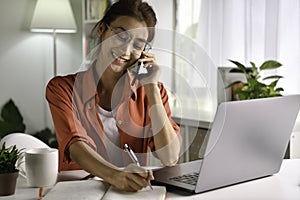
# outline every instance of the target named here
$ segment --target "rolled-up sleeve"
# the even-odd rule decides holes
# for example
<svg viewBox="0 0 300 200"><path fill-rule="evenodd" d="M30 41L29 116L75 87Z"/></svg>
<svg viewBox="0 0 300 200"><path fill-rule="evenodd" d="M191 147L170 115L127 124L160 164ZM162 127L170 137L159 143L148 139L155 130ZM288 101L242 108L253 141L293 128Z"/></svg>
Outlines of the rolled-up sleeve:
<svg viewBox="0 0 300 200"><path fill-rule="evenodd" d="M59 154L59 170L76 169L81 169L75 162L71 161L69 153L69 146L73 143L77 141L83 141L87 143L92 147L96 148L96 146L91 138L88 136L86 131L81 124L80 120L78 117L78 106L80 107L82 105L75 105L73 102L73 81L71 77L67 78L55 77L47 84L46 91L46 98L48 102L50 108L55 129L58 142Z"/></svg>

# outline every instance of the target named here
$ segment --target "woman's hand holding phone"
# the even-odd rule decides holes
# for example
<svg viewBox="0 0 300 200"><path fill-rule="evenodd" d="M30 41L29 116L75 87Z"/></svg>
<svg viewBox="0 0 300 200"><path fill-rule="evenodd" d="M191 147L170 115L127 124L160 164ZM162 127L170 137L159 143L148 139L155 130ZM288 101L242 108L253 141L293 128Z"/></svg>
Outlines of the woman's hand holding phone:
<svg viewBox="0 0 300 200"><path fill-rule="evenodd" d="M159 66L156 62L156 59L154 54L148 53L143 52L139 59L138 60L137 68L135 77L132 83L133 86L135 79L137 79L139 80L141 85L151 84L155 84L158 82L161 72L161 70ZM144 68L146 71L146 73L139 73L141 68Z"/></svg>

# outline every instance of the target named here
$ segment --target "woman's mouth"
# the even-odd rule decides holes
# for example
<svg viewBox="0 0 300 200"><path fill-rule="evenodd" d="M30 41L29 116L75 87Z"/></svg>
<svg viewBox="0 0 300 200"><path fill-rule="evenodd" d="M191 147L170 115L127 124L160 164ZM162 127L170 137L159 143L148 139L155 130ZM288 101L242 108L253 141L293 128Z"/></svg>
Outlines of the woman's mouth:
<svg viewBox="0 0 300 200"><path fill-rule="evenodd" d="M121 56L122 57L117 56L113 51L112 54L112 55L115 60L114 59L113 64L118 65L123 65L127 62L129 61L129 60Z"/></svg>

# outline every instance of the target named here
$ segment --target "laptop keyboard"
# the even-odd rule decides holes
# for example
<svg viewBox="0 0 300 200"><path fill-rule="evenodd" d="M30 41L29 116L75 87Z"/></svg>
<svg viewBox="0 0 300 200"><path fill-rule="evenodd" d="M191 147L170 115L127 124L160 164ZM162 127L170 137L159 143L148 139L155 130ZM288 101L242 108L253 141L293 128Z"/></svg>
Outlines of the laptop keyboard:
<svg viewBox="0 0 300 200"><path fill-rule="evenodd" d="M183 183L192 185L196 185L198 180L199 172L193 172L191 173L190 173L179 176L169 178L170 180L177 181Z"/></svg>

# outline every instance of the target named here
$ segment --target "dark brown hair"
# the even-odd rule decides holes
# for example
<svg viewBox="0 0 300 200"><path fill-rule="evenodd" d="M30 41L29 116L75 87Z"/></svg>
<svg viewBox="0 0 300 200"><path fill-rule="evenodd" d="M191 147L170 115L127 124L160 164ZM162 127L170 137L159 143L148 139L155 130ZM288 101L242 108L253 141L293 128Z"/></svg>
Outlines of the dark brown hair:
<svg viewBox="0 0 300 200"><path fill-rule="evenodd" d="M118 17L121 16L129 16L147 24L149 35L147 40L150 42L153 40L154 36L154 31L153 27L155 26L157 21L155 12L154 12L152 8L148 3L144 2L141 0L119 0L113 4L109 7L107 9L104 16L94 27L92 31L92 33L98 30L100 24L103 23L108 25Z"/></svg>

